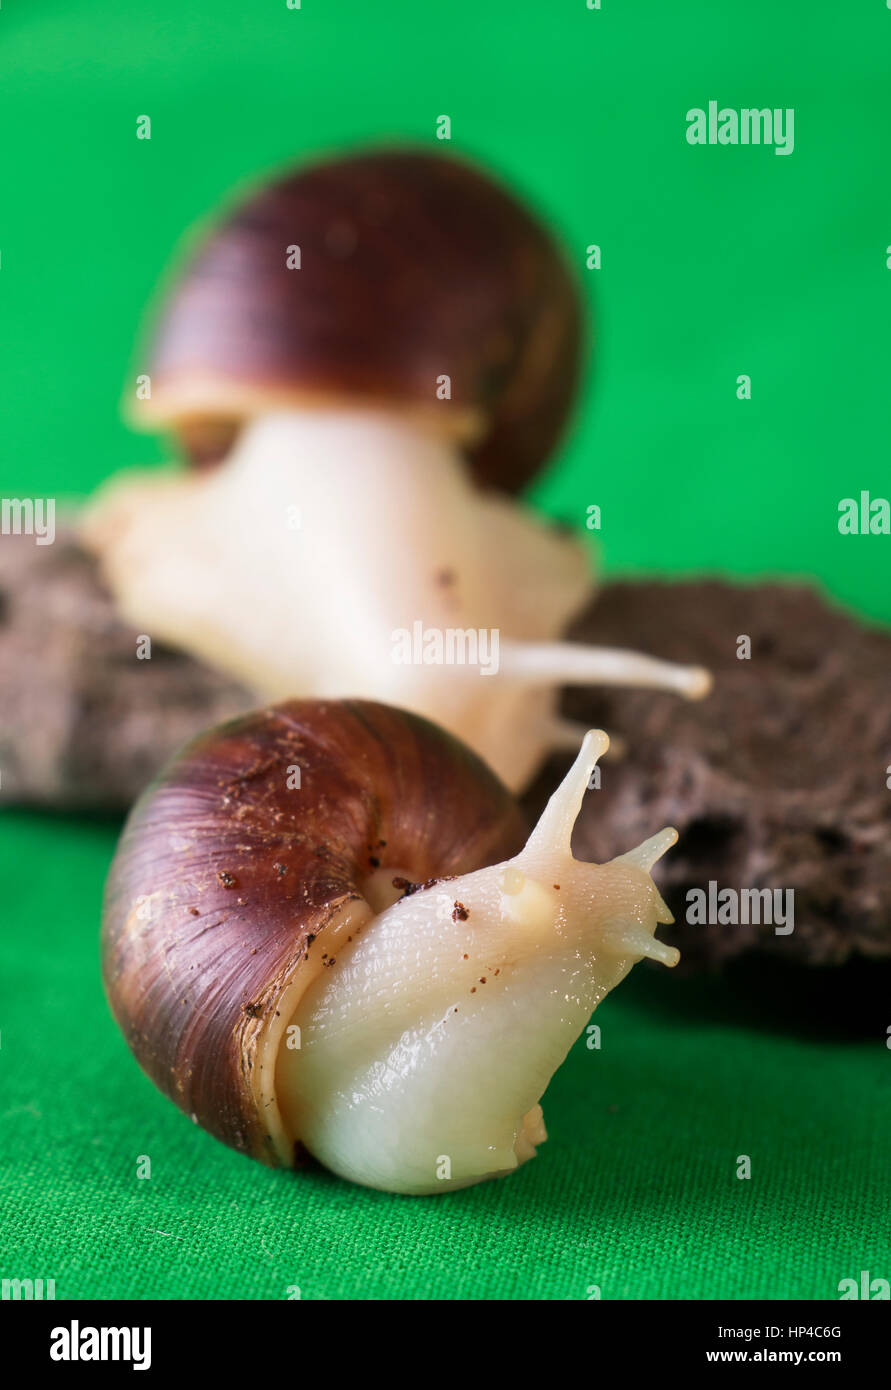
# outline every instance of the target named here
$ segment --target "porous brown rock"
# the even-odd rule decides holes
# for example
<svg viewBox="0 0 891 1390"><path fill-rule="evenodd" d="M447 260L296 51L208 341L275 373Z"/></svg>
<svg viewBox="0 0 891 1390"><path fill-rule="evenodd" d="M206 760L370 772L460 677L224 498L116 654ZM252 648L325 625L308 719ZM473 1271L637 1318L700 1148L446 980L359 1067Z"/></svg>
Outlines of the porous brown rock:
<svg viewBox="0 0 891 1390"><path fill-rule="evenodd" d="M701 702L689 703L659 691L589 688L564 693L563 713L589 726L599 726L628 745L624 759L604 758L599 791L589 792L576 826L573 849L579 858L606 861L666 825L677 826L680 840L653 873L677 921L659 935L681 949L685 968L727 962L752 947L811 964L839 964L855 953L871 958L891 954L891 633L865 625L826 601L811 587L775 583L747 585L708 581L680 583L630 582L608 584L574 625L569 636L583 641L632 648L666 659L704 664L715 674L714 691ZM685 920L688 889L707 889L710 879L722 888L794 889L794 931L778 936L771 925L692 925ZM528 813L534 817L565 763L553 758L526 797ZM751 638L751 658L737 658L741 636Z"/></svg>
<svg viewBox="0 0 891 1390"><path fill-rule="evenodd" d="M576 826L573 848L578 857L603 862L669 824L677 826L680 841L654 873L677 922L659 934L682 950L682 970L730 962L754 947L787 961L833 966L852 958L891 957L891 634L858 621L803 585L714 582L618 582L606 585L568 633L577 640L638 649L669 660L710 666L716 680L711 696L693 704L661 691L590 688L564 692L563 713L588 727L602 727L627 746L625 757L603 759L600 790L589 793ZM32 536L0 537L0 804L31 804L71 810L124 811L174 752L199 731L253 708L256 696L187 656L153 642L151 661L136 658L138 631L120 619L91 559L62 526L53 546L39 547ZM712 880L722 889L794 889L795 925L790 935L777 935L771 925L694 925L685 920L688 889L707 888ZM533 822L567 766L568 754L551 757L523 800ZM736 656L742 635L751 638L751 658Z"/></svg>
<svg viewBox="0 0 891 1390"><path fill-rule="evenodd" d="M119 618L91 557L78 545L72 531L60 525L53 545L39 547L32 535L0 536L0 804L31 804L64 809L119 812L126 809L164 763L184 742L211 724L249 710L257 700L239 686L180 653L152 641L150 660L137 657L139 632Z"/></svg>

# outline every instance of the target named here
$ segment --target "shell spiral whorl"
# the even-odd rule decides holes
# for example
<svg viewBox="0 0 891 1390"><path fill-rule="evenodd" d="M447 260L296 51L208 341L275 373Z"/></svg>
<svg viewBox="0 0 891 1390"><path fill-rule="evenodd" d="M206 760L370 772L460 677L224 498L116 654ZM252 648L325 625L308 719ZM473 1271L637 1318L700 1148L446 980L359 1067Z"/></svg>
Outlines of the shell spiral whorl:
<svg viewBox="0 0 891 1390"><path fill-rule="evenodd" d="M181 1109L225 1143L271 1165L291 1165L300 1156L299 1135L287 1134L275 1099L274 1068L282 1033L303 990L333 956L348 924L359 928L372 913L362 894L400 874L414 882L472 871L517 852L524 840L524 819L509 793L479 759L456 740L419 716L367 702L292 702L252 714L198 737L166 770L132 809L114 863L105 898L102 950L105 986L115 1015L142 1069Z"/></svg>

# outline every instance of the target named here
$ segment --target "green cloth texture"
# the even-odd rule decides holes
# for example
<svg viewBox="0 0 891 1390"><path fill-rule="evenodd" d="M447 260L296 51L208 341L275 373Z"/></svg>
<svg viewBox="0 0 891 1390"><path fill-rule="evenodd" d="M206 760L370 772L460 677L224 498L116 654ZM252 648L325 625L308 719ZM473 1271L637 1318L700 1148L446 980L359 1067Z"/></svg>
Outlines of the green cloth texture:
<svg viewBox="0 0 891 1390"><path fill-rule="evenodd" d="M604 1298L834 1298L839 1279L888 1270L890 1055L883 1042L828 1043L766 1028L755 1003L738 1000L721 981L685 981L642 965L596 1011L601 1048L579 1041L543 1099L549 1139L519 1173L469 1189L425 1199L359 1189L326 1174L272 1171L229 1151L195 1127L142 1077L109 1016L99 981L95 934L104 874L116 838L112 827L84 824L49 827L38 815L7 816L0 856L6 923L0 942L3 993L0 1200L0 1275L56 1279L56 1297L287 1298L296 1285L303 1298L585 1299L594 1285ZM751 1156L752 1178L737 1178L738 1156ZM141 1156L151 1160L151 1178L137 1177Z"/></svg>
<svg viewBox="0 0 891 1390"><path fill-rule="evenodd" d="M610 574L804 575L866 617L891 621L891 538L839 535L836 508L845 496L889 496L887 403L891 368L891 181L888 177L890 11L883 5L658 3L456 3L425 8L410 0L246 4L238 0L163 0L135 10L106 0L11 2L0 15L0 121L4 134L0 244L0 495L79 498L120 467L164 462L166 444L128 432L117 405L146 363L134 343L147 304L183 232L241 184L316 152L402 137L432 146L438 116L452 117L451 151L478 159L538 207L563 237L589 306L588 362L574 426L530 500L583 533L590 504L603 509L596 556ZM721 979L688 980L642 965L597 1011L601 1049L578 1042L543 1099L549 1142L512 1178L429 1199L360 1190L321 1172L293 1175L254 1165L201 1133L141 1076L109 1014L99 981L98 932L102 888L119 827L107 821L7 811L0 829L0 1277L55 1279L57 1298L358 1299L587 1299L596 1286L604 1299L836 1298L840 1279L891 1275L889 1137L891 1057L883 1036L849 1043L780 1026ZM685 113L714 99L724 107L795 108L795 149L690 146ZM137 117L152 116L152 141L136 140ZM586 247L601 246L601 270L585 270ZM737 399L738 376L751 376L751 400ZM736 1177L740 1155L751 1157L751 1178Z"/></svg>

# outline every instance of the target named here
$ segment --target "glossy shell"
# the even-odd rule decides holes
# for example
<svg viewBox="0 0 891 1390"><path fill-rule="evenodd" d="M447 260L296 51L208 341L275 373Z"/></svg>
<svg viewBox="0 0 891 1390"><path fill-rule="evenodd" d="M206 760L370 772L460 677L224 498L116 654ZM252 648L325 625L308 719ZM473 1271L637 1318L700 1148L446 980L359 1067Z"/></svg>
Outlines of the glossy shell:
<svg viewBox="0 0 891 1390"><path fill-rule="evenodd" d="M424 412L462 442L479 482L513 492L524 486L552 450L567 417L578 375L580 318L577 288L551 236L516 198L470 165L445 155L396 148L330 160L287 174L237 205L200 246L161 310L151 363L152 397L138 406L139 423L175 425L200 464L223 455L242 419L264 408L343 396ZM446 374L451 380L451 400L437 399L437 380ZM288 268L289 247L300 247L300 269Z"/></svg>
<svg viewBox="0 0 891 1390"><path fill-rule="evenodd" d="M103 974L113 1012L139 1064L164 1093L200 1125L234 1148L274 1165L300 1162L299 1137L282 1133L272 1089L276 1050L302 990L326 963L336 923L362 902L362 885L389 867L416 881L468 872L508 858L522 848L526 823L511 795L478 758L456 740L418 716L373 703L293 701L255 713L205 733L176 758L132 810L114 860L106 892L102 940Z"/></svg>

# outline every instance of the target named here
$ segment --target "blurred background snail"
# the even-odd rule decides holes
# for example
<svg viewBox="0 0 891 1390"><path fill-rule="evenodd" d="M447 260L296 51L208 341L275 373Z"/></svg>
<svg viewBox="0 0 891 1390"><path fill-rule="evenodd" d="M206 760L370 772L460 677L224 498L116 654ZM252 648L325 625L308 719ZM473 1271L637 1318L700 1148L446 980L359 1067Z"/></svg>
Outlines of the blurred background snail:
<svg viewBox="0 0 891 1390"><path fill-rule="evenodd" d="M192 1119L235 1149L275 1166L299 1166L305 1152L353 1182L396 1192L433 1194L508 1173L533 1156L546 1135L539 1101L552 1075L602 998L643 955L673 966L679 954L654 938L655 924L671 920L648 871L677 836L670 828L604 866L578 862L569 851L572 828L606 735L592 731L528 840L518 805L492 772L458 740L420 717L371 702L290 702L246 716L201 736L175 760L133 808L110 873L104 914L103 961L106 989L117 1020L143 1069Z"/></svg>
<svg viewBox="0 0 891 1390"><path fill-rule="evenodd" d="M679 826L682 843L660 880L687 970L758 952L757 989L764 988L763 954L822 965L891 954L886 783L888 638L810 593L775 584L615 582L595 595L582 545L523 508L515 493L549 457L572 399L581 330L575 285L547 231L487 177L448 157L395 151L325 161L281 179L239 205L203 244L163 305L151 367L151 394L135 403L139 424L171 430L194 466L190 474L113 483L85 527L117 591L110 595L93 559L61 525L55 546L35 547L28 536L4 536L0 554L0 801L125 810L171 753L197 732L275 696L370 694L424 712L471 742L524 797L528 817L536 818L585 728L602 725L630 756L605 779L602 801L582 809L575 846L583 858L607 861L661 820ZM717 876L730 883L795 889L800 924L788 937L748 924L711 934L685 928L686 891ZM392 636L420 631L499 635L497 666L394 663ZM695 709L658 689L603 688L583 682L613 678L702 689L701 662L716 676L714 697ZM737 657L737 634L750 634L758 681ZM863 1014L860 976L849 992ZM528 782L546 750L557 751ZM150 638L152 661L137 656Z"/></svg>
<svg viewBox="0 0 891 1390"><path fill-rule="evenodd" d="M292 696L364 696L413 708L465 739L512 786L523 786L551 747L578 745L579 732L554 714L559 685L601 683L665 688L696 698L710 688L705 670L559 640L592 591L588 560L581 541L554 528L515 500L560 437L577 381L581 330L577 289L552 238L517 200L463 161L396 149L331 160L291 173L238 205L199 247L163 308L138 423L170 429L197 467L186 476L119 477L94 501L83 529L124 616L153 635L202 659L269 701ZM484 680L477 663L394 662L394 633L494 634L499 651Z"/></svg>

